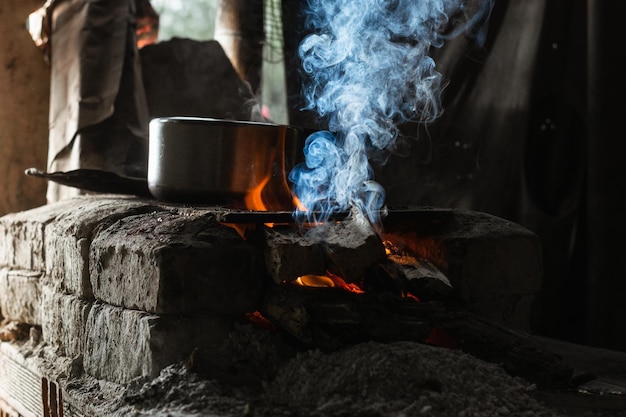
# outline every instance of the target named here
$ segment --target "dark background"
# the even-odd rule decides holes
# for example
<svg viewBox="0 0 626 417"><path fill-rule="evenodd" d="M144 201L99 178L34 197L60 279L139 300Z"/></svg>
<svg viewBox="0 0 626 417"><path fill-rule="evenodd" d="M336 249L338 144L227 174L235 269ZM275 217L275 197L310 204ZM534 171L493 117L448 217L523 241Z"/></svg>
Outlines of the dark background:
<svg viewBox="0 0 626 417"><path fill-rule="evenodd" d="M621 24L626 13L626 3L595 0L496 0L488 29L487 43L479 47L470 38L460 37L432 52L439 70L450 82L443 93L444 114L429 126L407 125L402 127L410 138L404 155L395 155L385 164L376 166L376 179L386 188L388 206L409 204L465 208L497 215L525 226L539 235L543 244L544 283L542 293L535 306L533 328L538 334L590 345L626 350L626 244L622 236L626 228L626 148L624 131L625 53ZM313 114L301 112L299 66L295 51L303 34L300 0L283 0L290 123L311 128L323 128Z"/></svg>

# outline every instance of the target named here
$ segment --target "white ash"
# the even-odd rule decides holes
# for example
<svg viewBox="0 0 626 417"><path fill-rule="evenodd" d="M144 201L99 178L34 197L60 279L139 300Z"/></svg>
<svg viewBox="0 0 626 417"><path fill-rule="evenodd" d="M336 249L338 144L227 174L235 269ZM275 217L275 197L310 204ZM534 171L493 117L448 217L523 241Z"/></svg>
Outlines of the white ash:
<svg viewBox="0 0 626 417"><path fill-rule="evenodd" d="M302 354L283 367L267 391L267 399L278 407L291 410L301 416L341 416L356 415L379 416L498 416L503 415L550 416L555 415L531 397L528 391L534 389L533 385L508 375L498 366L486 363L462 352L408 342L399 342L394 344L365 343L331 354L315 351Z"/></svg>
<svg viewBox="0 0 626 417"><path fill-rule="evenodd" d="M333 353L314 351L306 352L286 361L273 380L264 382L262 393L253 394L248 390L227 387L214 380L206 380L190 372L182 365L174 365L165 369L158 378L151 381L138 381L128 386L125 393L106 405L106 416L160 416L183 417L206 415L224 417L236 416L263 417L291 416L328 417L366 416L370 417L449 416L459 417L506 416L547 417L556 415L553 411L536 401L531 395L534 386L520 379L511 377L496 365L486 363L461 352L409 342L382 344L372 342L358 345Z"/></svg>

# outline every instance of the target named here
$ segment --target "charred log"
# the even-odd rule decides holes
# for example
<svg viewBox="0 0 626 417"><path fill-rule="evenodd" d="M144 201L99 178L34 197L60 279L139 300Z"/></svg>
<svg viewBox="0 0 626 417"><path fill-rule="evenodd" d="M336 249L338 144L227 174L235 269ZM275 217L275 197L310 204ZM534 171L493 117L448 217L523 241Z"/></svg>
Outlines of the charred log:
<svg viewBox="0 0 626 417"><path fill-rule="evenodd" d="M486 361L500 364L508 373L514 376L519 376L536 383L541 386L550 388L568 385L574 370L564 363L559 356L548 350L532 338L526 333L508 328L474 314L463 312L448 312L438 314L436 321L454 337L460 348L478 358Z"/></svg>
<svg viewBox="0 0 626 417"><path fill-rule="evenodd" d="M512 330L466 311L452 310L437 302L420 302L386 293L370 293L358 294L334 288L314 288L291 285L281 285L270 289L263 303L262 313L279 328L306 348L318 348L325 351L331 351L366 341L388 342L401 341L413 341L423 343L438 343L431 338L433 331L442 331L451 336L458 348L482 360L499 364L512 375L522 377L541 386L550 387L565 386L569 381L573 370L561 361L559 356L549 351L522 332Z"/></svg>
<svg viewBox="0 0 626 417"><path fill-rule="evenodd" d="M388 294L358 294L335 288L316 288L293 285L283 285L271 288L264 301L262 313L284 331L306 348L318 348L325 351L331 351L357 343L371 340L382 342L388 342L404 340L421 341L426 338L432 327L429 321L429 314L423 313L437 307L427 303L416 303L407 299L398 298Z"/></svg>

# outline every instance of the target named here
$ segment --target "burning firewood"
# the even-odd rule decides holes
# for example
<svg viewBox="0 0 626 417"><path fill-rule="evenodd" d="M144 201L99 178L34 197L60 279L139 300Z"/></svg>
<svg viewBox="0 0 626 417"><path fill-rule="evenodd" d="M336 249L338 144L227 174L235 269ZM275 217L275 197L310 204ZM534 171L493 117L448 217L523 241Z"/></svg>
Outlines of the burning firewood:
<svg viewBox="0 0 626 417"><path fill-rule="evenodd" d="M565 386L571 378L572 369L561 361L560 357L546 349L524 332L513 330L466 311L448 308L437 302L416 302L413 298L400 297L387 293L355 293L334 288L313 288L286 284L271 288L263 302L262 314L305 348L318 348L325 351L331 351L366 341L390 342L395 341L412 341L433 344L448 348L453 346L487 362L498 363L511 375L519 376L539 385L549 387ZM439 344L441 332L445 334L446 344ZM433 338L435 332L440 335Z"/></svg>
<svg viewBox="0 0 626 417"><path fill-rule="evenodd" d="M341 277L347 282L355 282L361 279L368 268L386 259L385 249L382 241L370 224L364 219L363 215L355 213L351 218L340 222L330 222L316 227L307 232L308 238L319 241L323 247L329 263L329 271Z"/></svg>
<svg viewBox="0 0 626 417"><path fill-rule="evenodd" d="M388 242L384 242L387 250L387 261L380 264L381 269L387 272L389 276L398 281L403 293L409 293L415 295L421 300L434 300L443 301L447 300L453 291L453 287L446 275L442 272L432 263L425 259L418 259L410 254L399 250Z"/></svg>
<svg viewBox="0 0 626 417"><path fill-rule="evenodd" d="M428 303L417 303L408 299L398 300L385 293L359 294L335 288L315 288L286 284L272 288L264 302L264 315L303 346L330 351L353 344L371 340L383 342L389 342L402 340L423 341L431 331L429 316L422 311L438 308Z"/></svg>

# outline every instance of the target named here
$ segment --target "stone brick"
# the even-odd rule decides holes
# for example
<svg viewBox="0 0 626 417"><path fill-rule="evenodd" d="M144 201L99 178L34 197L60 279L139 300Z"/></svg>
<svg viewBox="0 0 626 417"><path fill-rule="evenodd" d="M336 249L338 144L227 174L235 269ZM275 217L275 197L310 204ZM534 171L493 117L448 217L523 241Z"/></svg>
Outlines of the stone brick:
<svg viewBox="0 0 626 417"><path fill-rule="evenodd" d="M48 277L56 285L60 291L72 293L85 298L93 297L89 275L89 249L94 229L99 225L111 223L123 217L141 213L166 210L151 200L120 196L81 196L70 199L71 205L58 213L54 222L47 224L45 231L45 251L47 255L45 269Z"/></svg>
<svg viewBox="0 0 626 417"><path fill-rule="evenodd" d="M42 301L41 305L42 317L42 332L43 340L51 346L58 348L60 354L72 358L83 353L85 344L85 332L88 314L92 307L93 303L72 294L63 294L55 291L53 287L48 285L43 285L42 290Z"/></svg>
<svg viewBox="0 0 626 417"><path fill-rule="evenodd" d="M34 325L41 325L41 319L40 311L41 304L41 279L42 273L38 272L19 270L13 270L3 267L0 271L0 310L3 317L13 321Z"/></svg>
<svg viewBox="0 0 626 417"><path fill-rule="evenodd" d="M328 270L340 276L347 282L354 282L362 278L366 270L377 263L384 261L386 257L385 249L380 238L368 223L361 218L354 218L340 222L331 222L314 228L303 234L292 227L285 227L265 228L253 236L253 240L261 247L264 253L266 266L269 274L276 283L295 280L300 276L311 274L316 275L324 275Z"/></svg>
<svg viewBox="0 0 626 417"><path fill-rule="evenodd" d="M361 214L356 213L350 218L340 222L330 222L312 229L306 235L320 242L324 249L328 262L330 271L340 276L347 282L355 282L362 278L368 268L386 259L385 248L379 236Z"/></svg>
<svg viewBox="0 0 626 417"><path fill-rule="evenodd" d="M322 275L327 272L327 264L323 248L318 242L301 235L298 231L290 227L286 228L276 227L274 228L262 228L260 233L254 239L263 250L266 268L275 283L279 284L285 281L292 281L303 275L311 274Z"/></svg>
<svg viewBox="0 0 626 417"><path fill-rule="evenodd" d="M93 293L96 298L109 304L155 313L178 313L185 314L208 310L225 314L233 314L254 311L258 305L262 281L266 275L260 251L244 240L232 229L216 222L214 216L191 210L178 212L159 212L126 217L98 231L92 242L90 252L90 273Z"/></svg>
<svg viewBox="0 0 626 417"><path fill-rule="evenodd" d="M155 378L163 368L188 358L194 349L210 349L220 343L228 334L232 325L232 319L208 313L194 316L164 315L156 315L135 310L131 310L96 302L89 313L83 366L86 373L96 378L118 383L124 383L140 376Z"/></svg>
<svg viewBox="0 0 626 417"><path fill-rule="evenodd" d="M533 232L515 223L486 213L457 209L424 208L417 211L391 213L384 222L385 228L384 238L389 240L401 249L407 249L416 256L430 261L449 278L455 293L465 308L483 316L523 330L529 330L532 301L541 290L543 269L540 238Z"/></svg>
<svg viewBox="0 0 626 417"><path fill-rule="evenodd" d="M73 206L71 202L64 201L51 205L46 205L36 208L15 213L11 213L0 217L0 265L17 269L36 271L41 271L45 270L44 245L44 230L47 225L54 221L59 214Z"/></svg>

